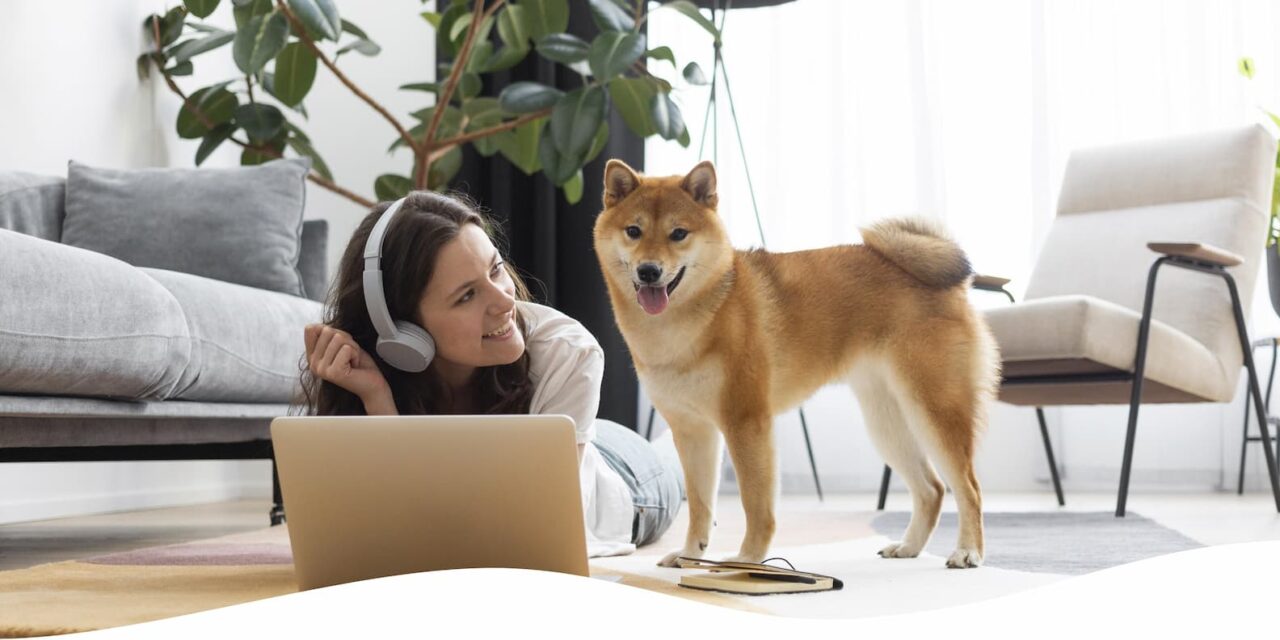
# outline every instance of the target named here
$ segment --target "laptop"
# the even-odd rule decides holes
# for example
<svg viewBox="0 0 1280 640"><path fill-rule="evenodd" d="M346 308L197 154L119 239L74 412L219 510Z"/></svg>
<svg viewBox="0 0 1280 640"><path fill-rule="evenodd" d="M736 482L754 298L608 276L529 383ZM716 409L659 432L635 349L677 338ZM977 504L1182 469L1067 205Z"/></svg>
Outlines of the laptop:
<svg viewBox="0 0 1280 640"><path fill-rule="evenodd" d="M302 590L385 576L436 570L484 567L524 568L589 576L573 420L560 415L518 415L512 416L341 416L275 418L271 430L298 584Z"/></svg>

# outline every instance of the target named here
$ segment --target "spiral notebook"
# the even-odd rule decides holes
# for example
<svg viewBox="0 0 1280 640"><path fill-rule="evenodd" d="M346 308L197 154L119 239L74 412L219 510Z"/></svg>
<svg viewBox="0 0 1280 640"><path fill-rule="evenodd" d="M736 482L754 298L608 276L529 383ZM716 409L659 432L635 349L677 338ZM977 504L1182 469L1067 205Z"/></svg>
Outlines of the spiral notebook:
<svg viewBox="0 0 1280 640"><path fill-rule="evenodd" d="M678 557L677 562L679 567L685 569L707 569L705 573L682 576L678 586L694 589L750 595L759 595L839 590L843 587L842 581L834 577L775 566L761 563L723 562L683 557ZM777 560L792 564L780 557L764 561Z"/></svg>

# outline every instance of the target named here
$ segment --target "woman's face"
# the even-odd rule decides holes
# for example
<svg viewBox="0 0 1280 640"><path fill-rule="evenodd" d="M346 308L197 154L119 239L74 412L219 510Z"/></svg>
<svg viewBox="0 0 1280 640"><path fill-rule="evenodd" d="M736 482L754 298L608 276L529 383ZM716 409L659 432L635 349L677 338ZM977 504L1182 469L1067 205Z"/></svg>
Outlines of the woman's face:
<svg viewBox="0 0 1280 640"><path fill-rule="evenodd" d="M419 303L419 316L436 343L436 366L449 378L470 374L474 368L509 364L520 358L525 348L524 340L515 323L515 285L504 266L496 248L478 224L464 224L458 236L441 247L436 259L434 273Z"/></svg>

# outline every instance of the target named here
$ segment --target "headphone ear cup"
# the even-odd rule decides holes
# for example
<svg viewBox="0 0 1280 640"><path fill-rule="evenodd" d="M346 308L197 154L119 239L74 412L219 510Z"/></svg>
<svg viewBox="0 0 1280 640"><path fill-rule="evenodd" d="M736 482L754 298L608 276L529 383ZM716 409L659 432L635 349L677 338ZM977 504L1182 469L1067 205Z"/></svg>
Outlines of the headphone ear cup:
<svg viewBox="0 0 1280 640"><path fill-rule="evenodd" d="M398 369L409 372L420 372L426 369L436 354L434 341L425 329L415 324L404 321L395 321L397 335L391 339L380 338L376 346L378 354L382 359Z"/></svg>

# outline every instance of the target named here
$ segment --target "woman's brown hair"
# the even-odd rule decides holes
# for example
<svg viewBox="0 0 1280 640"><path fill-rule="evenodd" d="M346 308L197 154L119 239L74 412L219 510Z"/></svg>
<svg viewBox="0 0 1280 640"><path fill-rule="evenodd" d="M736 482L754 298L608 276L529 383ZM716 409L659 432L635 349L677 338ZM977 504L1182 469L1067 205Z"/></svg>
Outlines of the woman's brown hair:
<svg viewBox="0 0 1280 640"><path fill-rule="evenodd" d="M409 194L384 235L381 264L386 302L391 318L423 325L418 313L419 302L433 274L439 249L457 237L466 224L476 224L494 240L495 229L464 197L417 190ZM423 415L468 412L466 407L456 407L449 391L432 366L420 373L408 373L390 366L375 354L377 334L367 311L362 280L364 268L363 253L370 231L392 202L383 202L375 206L357 227L345 251L327 301L324 323L349 333L360 347L374 360L390 386L398 412L403 415ZM529 357L527 351L511 364L479 368L475 380L475 411L492 414L527 414L533 389L529 376ZM305 353L302 362L300 410L308 415L364 415L365 409L361 398L338 386L313 376L307 367ZM509 263L505 267L515 283L517 300L529 301L528 288ZM519 331L527 337L526 326L520 313L515 314Z"/></svg>

